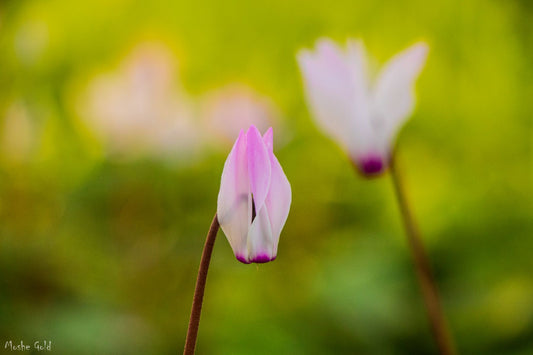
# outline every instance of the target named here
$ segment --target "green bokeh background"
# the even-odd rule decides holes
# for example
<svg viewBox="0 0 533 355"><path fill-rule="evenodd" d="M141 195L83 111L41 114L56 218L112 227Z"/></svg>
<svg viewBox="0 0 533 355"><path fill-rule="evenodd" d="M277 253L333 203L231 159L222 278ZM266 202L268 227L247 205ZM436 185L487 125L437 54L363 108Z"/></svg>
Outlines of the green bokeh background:
<svg viewBox="0 0 533 355"><path fill-rule="evenodd" d="M431 44L430 57L417 85L418 107L398 138L398 160L433 266L457 347L462 354L531 354L533 350L533 129L533 6L528 0L376 1L162 1L95 0L88 3L64 0L0 1L0 122L12 101L23 102L42 133L28 158L20 162L3 153L0 160L0 353L6 340L29 342L52 340L54 354L176 354L183 347L197 269L206 231L215 211L220 175L228 149L214 149L187 164L170 164L146 156L124 161L112 159L81 121L73 104L83 81L89 80L94 71L119 61L135 43L148 39L164 42L180 59L180 79L190 95L200 95L227 82L240 81L272 98L282 113L284 143L275 151L293 188L293 203L275 262L257 266L237 263L222 232L217 239L210 270L197 350L199 354L435 354L388 174L368 181L355 174L342 151L315 127L305 104L294 53L324 35L342 41L349 37L362 37L379 63L420 38ZM44 48L24 48L24 42L46 37Z"/></svg>

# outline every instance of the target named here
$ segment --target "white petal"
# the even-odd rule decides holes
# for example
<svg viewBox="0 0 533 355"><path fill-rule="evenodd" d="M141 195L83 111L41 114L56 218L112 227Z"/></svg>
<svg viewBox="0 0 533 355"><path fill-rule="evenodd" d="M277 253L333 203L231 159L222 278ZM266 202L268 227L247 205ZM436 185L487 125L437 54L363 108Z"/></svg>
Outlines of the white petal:
<svg viewBox="0 0 533 355"><path fill-rule="evenodd" d="M246 260L249 263L264 263L275 259L276 255L274 249L274 241L270 224L267 208L264 207L257 212L257 215L250 228L248 236L248 246ZM244 262L238 255L237 257L239 260Z"/></svg>
<svg viewBox="0 0 533 355"><path fill-rule="evenodd" d="M262 138L264 143L266 147L268 152L272 152L273 150L273 130L271 126L265 133Z"/></svg>
<svg viewBox="0 0 533 355"><path fill-rule="evenodd" d="M368 117L370 108L369 95L369 91L370 83L369 85L367 56L364 44L362 40L355 40L348 40L347 49L347 60L354 79L354 87L355 91L354 100L354 104L357 116Z"/></svg>
<svg viewBox="0 0 533 355"><path fill-rule="evenodd" d="M414 84L425 63L428 51L428 44L421 42L412 46L393 57L384 67L381 72L376 83L373 99L372 119L374 120L373 124L379 129L381 143L385 145L391 145L398 131L412 112L415 103L414 92Z"/></svg>
<svg viewBox="0 0 533 355"><path fill-rule="evenodd" d="M272 232L273 248L273 252L274 258L277 254L277 249L280 235L288 216L292 199L291 188L290 184L279 162L272 151L269 151L272 167L271 181L270 186L269 193L266 200L266 208L268 212Z"/></svg>
<svg viewBox="0 0 533 355"><path fill-rule="evenodd" d="M247 247L247 240L248 229L251 219L249 215L250 204L249 197L250 196L248 170L246 135L242 130L226 160L222 174L220 190L218 195L217 214L219 223L233 250L236 255L246 253Z"/></svg>
<svg viewBox="0 0 533 355"><path fill-rule="evenodd" d="M351 143L349 147L352 160L357 162L366 157L378 154L379 148L376 143L376 132L371 120L371 113L372 105L370 91L370 80L368 70L368 60L366 50L363 41L359 39L349 39L347 47L347 57L354 80L355 93L353 98L354 112L354 128L355 132L352 137Z"/></svg>
<svg viewBox="0 0 533 355"><path fill-rule="evenodd" d="M336 44L329 40L324 39L317 42L317 48L314 53L306 50L299 52L298 60L304 79L306 96L313 116L319 125L334 139L353 155L365 150L372 141L372 130L370 124L368 86L364 59L365 53L361 42L350 42L347 53L343 52Z"/></svg>
<svg viewBox="0 0 533 355"><path fill-rule="evenodd" d="M259 132L256 127L252 125L248 130L247 135L247 148L248 170L250 186L256 210L262 209L270 184L271 168L267 148Z"/></svg>

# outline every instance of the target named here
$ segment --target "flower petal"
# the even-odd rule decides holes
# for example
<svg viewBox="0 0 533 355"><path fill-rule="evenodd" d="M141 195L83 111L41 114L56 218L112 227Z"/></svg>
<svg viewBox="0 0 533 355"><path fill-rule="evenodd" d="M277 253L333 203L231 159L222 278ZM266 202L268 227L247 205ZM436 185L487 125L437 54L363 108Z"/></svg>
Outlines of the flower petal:
<svg viewBox="0 0 533 355"><path fill-rule="evenodd" d="M377 134L376 129L371 120L371 112L372 106L370 94L370 80L368 70L368 60L366 50L363 41L359 39L349 39L347 45L347 57L354 80L354 88L355 92L353 98L354 112L353 116L354 120L353 124L355 133L353 134L349 148L352 161L356 162L364 160L363 156L374 155L375 151L379 150L375 142ZM359 165L361 171L367 171L366 165Z"/></svg>
<svg viewBox="0 0 533 355"><path fill-rule="evenodd" d="M217 210L218 221L236 255L247 253L247 242L246 240L250 223L249 209L250 211L249 190L248 161L247 156L247 138L245 133L241 131L225 163L221 179L221 184L218 197Z"/></svg>
<svg viewBox="0 0 533 355"><path fill-rule="evenodd" d="M378 77L373 97L373 114L374 124L380 127L381 134L379 138L383 144L388 145L392 144L397 132L413 110L415 101L413 90L415 81L419 75L426 61L428 50L427 44L420 42L415 44L393 57L384 67Z"/></svg>
<svg viewBox="0 0 533 355"><path fill-rule="evenodd" d="M272 171L270 187L266 202L266 208L268 212L272 232L273 250L274 258L277 254L277 251L280 235L288 216L292 198L291 186L279 162L271 150L269 152L272 167Z"/></svg>
<svg viewBox="0 0 533 355"><path fill-rule="evenodd" d="M267 149L259 132L256 127L252 125L248 130L247 135L247 148L248 170L251 192L252 194L256 212L258 212L263 207L268 191L270 183L271 171L270 161Z"/></svg>
<svg viewBox="0 0 533 355"><path fill-rule="evenodd" d="M354 86L355 94L353 99L355 100L355 109L358 115L363 116L368 116L370 108L369 94L368 90L370 85L369 82L367 57L366 50L363 41L358 39L349 39L347 45L347 54L346 54L350 69L354 78Z"/></svg>
<svg viewBox="0 0 533 355"><path fill-rule="evenodd" d="M265 133L262 138L264 143L266 147L268 152L274 151L273 150L273 130L271 126Z"/></svg>
<svg viewBox="0 0 533 355"><path fill-rule="evenodd" d="M278 245L274 241L271 228L267 208L262 208L258 213L250 228L248 236L248 252L246 260L249 263L264 263L275 259L276 255L274 249L274 244Z"/></svg>
<svg viewBox="0 0 533 355"><path fill-rule="evenodd" d="M373 132L370 124L368 86L366 75L366 68L364 58L365 54L362 42L349 42L347 54L343 52L336 44L329 40L324 39L318 41L315 52L305 50L298 53L298 62L303 75L306 95L312 114L319 125L334 139L350 152L350 155L355 155L366 150L373 139Z"/></svg>

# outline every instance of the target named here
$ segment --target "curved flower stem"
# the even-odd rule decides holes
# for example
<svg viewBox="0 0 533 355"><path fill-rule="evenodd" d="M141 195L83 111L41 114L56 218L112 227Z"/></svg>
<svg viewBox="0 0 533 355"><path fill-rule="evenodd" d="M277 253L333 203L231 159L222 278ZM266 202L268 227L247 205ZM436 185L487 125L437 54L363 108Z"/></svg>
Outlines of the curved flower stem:
<svg viewBox="0 0 533 355"><path fill-rule="evenodd" d="M186 340L184 350L184 355L193 355L195 351L197 337L205 288L209 265L211 256L219 226L217 215L215 214L208 233L206 239L199 268L193 301L191 313Z"/></svg>
<svg viewBox="0 0 533 355"><path fill-rule="evenodd" d="M455 354L454 345L447 326L439 299L439 295L432 273L429 261L417 228L404 192L402 183L393 157L390 163L390 171L399 206L402 216L418 280L420 285L424 300L428 317L431 325L431 329L441 355L451 355Z"/></svg>

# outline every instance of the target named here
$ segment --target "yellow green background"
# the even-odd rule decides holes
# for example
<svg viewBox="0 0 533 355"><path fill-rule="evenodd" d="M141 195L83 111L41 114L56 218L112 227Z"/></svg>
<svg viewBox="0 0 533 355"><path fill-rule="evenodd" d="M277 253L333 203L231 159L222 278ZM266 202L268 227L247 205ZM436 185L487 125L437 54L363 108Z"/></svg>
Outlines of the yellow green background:
<svg viewBox="0 0 533 355"><path fill-rule="evenodd" d="M533 130L533 6L528 0L412 1L230 1L6 0L0 2L0 131L13 104L24 107L34 131L33 143L19 155L8 149L0 150L0 353L6 340L32 342L51 339L54 354L176 354L183 347L199 258L216 203L221 171L230 146L213 144L206 152L185 162L160 160L149 155L116 160L80 117L76 104L91 79L103 71L113 71L139 42L155 42L168 48L180 62L174 78L192 98L232 82L242 82L273 101L281 115L275 151L292 185L293 205L281 239L277 261L260 266L238 264L222 232L217 239L210 269L198 342L198 354L435 354L433 344L388 174L368 181L354 172L344 153L315 126L305 104L295 53L325 35L343 43L348 37L361 37L379 63L420 39L431 45L427 64L417 84L417 109L396 142L400 169L436 275L446 313L460 354L530 354L533 350Z"/></svg>

